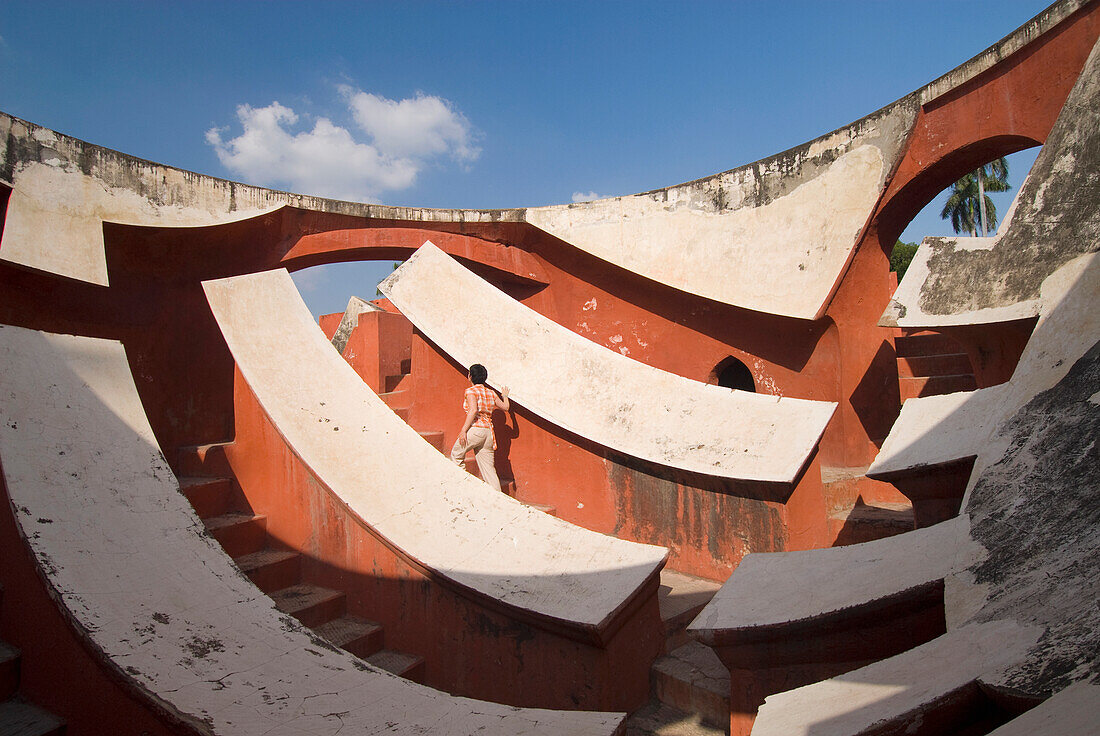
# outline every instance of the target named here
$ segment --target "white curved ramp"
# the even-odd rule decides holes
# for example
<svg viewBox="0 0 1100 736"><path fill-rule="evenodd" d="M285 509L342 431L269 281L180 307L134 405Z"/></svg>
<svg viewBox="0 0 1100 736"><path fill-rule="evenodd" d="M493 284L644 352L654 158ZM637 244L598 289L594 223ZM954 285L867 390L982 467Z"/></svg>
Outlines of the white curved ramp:
<svg viewBox="0 0 1100 736"><path fill-rule="evenodd" d="M577 527L532 509L492 489L446 459L385 405L333 349L314 321L285 269L203 283L209 302L241 372L262 407L292 449L316 477L383 539L445 582L591 634L600 631L618 611L663 566L667 549L625 541Z"/></svg>
<svg viewBox="0 0 1100 736"><path fill-rule="evenodd" d="M959 532L959 522L952 520L896 536L853 545L793 552L755 553L746 556L731 576L688 627L688 632L706 644L722 644L766 628L824 619L943 579L962 563L975 559L981 551Z"/></svg>
<svg viewBox="0 0 1100 736"><path fill-rule="evenodd" d="M526 209L526 221L597 257L658 282L717 301L767 313L814 320L821 313L870 216L914 119L912 106L896 104L885 114L873 115L866 128L856 124L789 152L713 177L656 191L577 204Z"/></svg>
<svg viewBox="0 0 1100 736"><path fill-rule="evenodd" d="M378 287L412 323L460 364L484 363L492 384L512 388L512 398L536 414L573 433L620 452L671 467L720 477L786 483L793 482L820 438L837 404L736 391L695 381L645 365L585 339L502 293L428 242Z"/></svg>
<svg viewBox="0 0 1100 736"><path fill-rule="evenodd" d="M344 651L329 646L280 611L233 564L192 511L159 449L138 398L122 344L112 341L50 334L0 325L0 456L16 522L58 604L113 674L170 715L203 733L248 736L283 734L492 734L496 736L614 734L623 714L520 709L451 696L374 669Z"/></svg>

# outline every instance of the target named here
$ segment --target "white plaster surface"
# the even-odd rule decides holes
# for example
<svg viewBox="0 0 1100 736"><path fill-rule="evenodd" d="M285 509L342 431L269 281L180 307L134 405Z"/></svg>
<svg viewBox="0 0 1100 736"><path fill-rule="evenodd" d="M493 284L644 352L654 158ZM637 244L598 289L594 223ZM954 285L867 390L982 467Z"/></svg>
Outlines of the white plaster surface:
<svg viewBox="0 0 1100 736"><path fill-rule="evenodd" d="M839 155L821 170L809 175L802 171L803 161L778 158L722 174L710 180L651 192L584 203L527 209L527 221L593 255L658 282L714 300L764 312L808 319L819 316L880 194L889 164L879 146L864 143L847 129L815 142L816 149L835 148ZM760 205L756 199L764 177L784 177L792 189Z"/></svg>
<svg viewBox="0 0 1100 736"><path fill-rule="evenodd" d="M0 254L0 259L94 284L108 285L102 226L104 222L153 226L201 226L218 224L254 217L279 205L232 210L230 192L215 179L191 176L182 171L148 165L142 173L150 182L160 177L163 186L188 190L191 205L157 203L132 187L113 186L100 178L86 174L73 165L66 165L59 159L51 159L51 163L27 162L14 172Z"/></svg>
<svg viewBox="0 0 1100 736"><path fill-rule="evenodd" d="M875 459L867 471L867 476L874 477L898 471L943 464L976 455L989 432L1005 393L1005 383L972 391L962 391L949 394L907 399L902 406L901 412Z"/></svg>
<svg viewBox="0 0 1100 736"><path fill-rule="evenodd" d="M211 307L244 378L288 444L321 483L333 492L376 533L423 565L454 584L540 616L581 627L599 627L665 563L666 548L628 542L577 527L526 506L498 492L449 461L387 407L331 347L301 299L285 269L203 283Z"/></svg>
<svg viewBox="0 0 1100 736"><path fill-rule="evenodd" d="M629 455L676 468L725 477L778 482L793 482L818 441L837 404L736 391L695 381L645 365L576 334L501 292L428 242L378 287L413 324L462 366L478 362L487 366L491 385L511 387L511 398L536 414L576 434Z"/></svg>
<svg viewBox="0 0 1100 736"><path fill-rule="evenodd" d="M342 355L351 333L358 324L360 315L368 312L383 311L380 307L353 295L349 299L346 309L331 341L338 353Z"/></svg>
<svg viewBox="0 0 1100 736"><path fill-rule="evenodd" d="M973 561L980 550L960 533L955 519L897 536L854 545L796 552L756 553L746 556L721 589L688 627L689 632L704 642L715 643L722 633L810 620L884 598L938 580Z"/></svg>
<svg viewBox="0 0 1100 736"><path fill-rule="evenodd" d="M921 306L921 296L931 276L929 261L940 249L951 248L960 251L990 251L1005 231L1003 225L1000 234L984 238L976 237L927 237L923 239L879 324L905 328L930 328L959 325L988 324L1027 318L1038 314L1041 302L1036 299L1023 300L1003 306L937 314L926 313Z"/></svg>
<svg viewBox="0 0 1100 736"><path fill-rule="evenodd" d="M450 696L370 667L348 653L329 646L281 612L232 563L192 511L156 443L133 384L123 346L113 341L50 334L0 325L0 457L17 524L62 609L109 666L162 707L205 733L239 736L321 734L529 734L614 734L623 714L567 712L515 708Z"/></svg>
<svg viewBox="0 0 1100 736"><path fill-rule="evenodd" d="M1100 728L1100 686L1086 682L1079 682L1056 693L1047 700L1002 726L990 732L988 736L1083 736L1096 733Z"/></svg>
<svg viewBox="0 0 1100 736"><path fill-rule="evenodd" d="M892 721L917 727L924 713L933 708L935 701L976 681L996 678L1008 667L1024 655L1039 637L1039 631L1009 622L1000 621L963 627L909 651L825 681L769 696L761 707L752 730L752 736L847 736L874 732Z"/></svg>

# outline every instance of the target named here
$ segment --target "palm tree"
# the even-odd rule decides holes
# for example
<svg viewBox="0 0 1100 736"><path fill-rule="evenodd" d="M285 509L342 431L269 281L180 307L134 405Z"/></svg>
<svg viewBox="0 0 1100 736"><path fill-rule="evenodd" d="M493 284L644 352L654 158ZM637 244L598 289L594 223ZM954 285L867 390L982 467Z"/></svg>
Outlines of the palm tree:
<svg viewBox="0 0 1100 736"><path fill-rule="evenodd" d="M1008 178L1008 165L1005 158L1001 157L984 165L955 182L949 190L950 194L944 205L940 215L942 219L950 219L955 233L966 231L973 236L978 236L979 228L982 237L997 226L997 213L993 201L987 196L987 192L1004 192L1010 189Z"/></svg>

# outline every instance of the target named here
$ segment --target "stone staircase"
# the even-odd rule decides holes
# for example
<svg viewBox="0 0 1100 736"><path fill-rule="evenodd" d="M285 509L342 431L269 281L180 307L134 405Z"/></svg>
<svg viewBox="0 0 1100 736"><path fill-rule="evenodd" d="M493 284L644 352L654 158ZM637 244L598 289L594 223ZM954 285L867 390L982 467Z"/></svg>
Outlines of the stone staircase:
<svg viewBox="0 0 1100 736"><path fill-rule="evenodd" d="M53 714L23 700L18 694L21 663L21 650L0 640L0 734L16 736L61 736L66 730L64 721ZM3 588L0 588L0 604L3 604Z"/></svg>
<svg viewBox="0 0 1100 736"><path fill-rule="evenodd" d="M977 385L969 358L956 341L944 335L928 331L911 334L903 334L895 337L900 393L900 400L976 389Z"/></svg>
<svg viewBox="0 0 1100 736"><path fill-rule="evenodd" d="M712 649L689 638L686 633L686 627L712 598L721 584L666 569L661 572L659 595L660 614L665 628L665 654L656 660L651 669L652 700L648 705L631 715L627 722L626 736L717 736L728 733L730 685L728 672Z"/></svg>
<svg viewBox="0 0 1100 736"><path fill-rule="evenodd" d="M874 540L910 531L915 528L915 517L912 503L889 484L867 478L867 466L851 468L821 467L823 494L826 504L830 532L835 540L833 546L841 546ZM866 501L860 493L875 488L879 499ZM884 497L896 499L891 501L879 500Z"/></svg>
<svg viewBox="0 0 1100 736"><path fill-rule="evenodd" d="M348 651L377 667L418 682L424 677L424 659L415 655L383 649L384 633L382 625L346 613L346 592L317 586L302 578L300 553L276 547L266 529L266 517L254 513L229 472L223 455L228 442L179 448L179 472L181 489L210 533L258 588L271 597L279 610L292 616L331 643Z"/></svg>

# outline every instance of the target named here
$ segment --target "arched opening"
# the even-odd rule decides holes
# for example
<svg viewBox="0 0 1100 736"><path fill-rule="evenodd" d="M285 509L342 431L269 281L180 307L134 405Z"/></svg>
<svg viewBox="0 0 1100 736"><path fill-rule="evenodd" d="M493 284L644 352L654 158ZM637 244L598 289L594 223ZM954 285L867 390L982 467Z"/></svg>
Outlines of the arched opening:
<svg viewBox="0 0 1100 736"><path fill-rule="evenodd" d="M730 356L718 364L713 371L711 377L711 382L726 388L751 392L756 392L754 377L748 367L737 358Z"/></svg>

